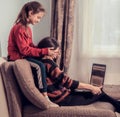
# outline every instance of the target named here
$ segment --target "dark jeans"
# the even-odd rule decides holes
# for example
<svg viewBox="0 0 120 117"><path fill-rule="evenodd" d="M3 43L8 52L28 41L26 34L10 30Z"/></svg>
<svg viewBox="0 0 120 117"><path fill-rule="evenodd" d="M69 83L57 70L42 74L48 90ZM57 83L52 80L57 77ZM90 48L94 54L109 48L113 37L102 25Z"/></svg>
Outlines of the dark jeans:
<svg viewBox="0 0 120 117"><path fill-rule="evenodd" d="M63 101L58 104L61 106L73 106L82 105L86 105L91 104L97 101L109 102L110 103L115 107L117 112L120 112L120 101L118 101L109 96L104 92L103 92L99 95L94 95L90 92L72 92L71 94L66 97Z"/></svg>
<svg viewBox="0 0 120 117"><path fill-rule="evenodd" d="M27 60L35 63L38 64L41 70L42 79L43 89L40 89L41 92L47 92L47 84L46 79L47 75L46 77L46 72L45 65L39 60L37 60L37 58L28 57L24 58Z"/></svg>

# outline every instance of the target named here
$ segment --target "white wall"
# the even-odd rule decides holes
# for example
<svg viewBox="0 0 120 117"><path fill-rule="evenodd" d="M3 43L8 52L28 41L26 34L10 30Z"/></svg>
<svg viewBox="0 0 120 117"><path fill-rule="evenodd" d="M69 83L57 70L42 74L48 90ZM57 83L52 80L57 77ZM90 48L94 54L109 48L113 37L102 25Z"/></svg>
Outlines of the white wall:
<svg viewBox="0 0 120 117"><path fill-rule="evenodd" d="M44 15L43 19L41 19L40 23L34 26L33 27L34 42L35 43L37 44L38 43L41 38L42 40L42 38L50 35L50 31L51 17L51 0L39 0L39 1L43 6L45 8L46 12L45 17Z"/></svg>
<svg viewBox="0 0 120 117"><path fill-rule="evenodd" d="M7 45L8 37L10 29L12 26L21 7L24 2L25 1L19 0L10 0L8 4L8 0L1 0L0 9L0 16L1 14L0 23L0 37L1 49L0 47L1 51L1 56L7 56Z"/></svg>
<svg viewBox="0 0 120 117"><path fill-rule="evenodd" d="M0 47L1 45L0 50L0 56L5 56L6 58L7 54L7 51L8 37L10 29L12 26L14 22L15 21L18 14L23 5L28 1L32 1L30 0L9 0L11 1L7 0L1 0L0 9L0 16L1 14L0 23ZM36 1L40 1L40 2L45 8L47 13L45 17L43 18L39 24L33 27L34 38L34 42L36 43L40 40L39 39L45 36L48 36L50 33L50 4L51 0L38 0Z"/></svg>

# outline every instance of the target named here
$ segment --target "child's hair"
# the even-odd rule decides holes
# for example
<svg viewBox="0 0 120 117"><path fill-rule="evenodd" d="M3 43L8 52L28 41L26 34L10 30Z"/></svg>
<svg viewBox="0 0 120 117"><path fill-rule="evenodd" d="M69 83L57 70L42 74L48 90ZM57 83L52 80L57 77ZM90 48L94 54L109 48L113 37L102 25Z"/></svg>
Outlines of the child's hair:
<svg viewBox="0 0 120 117"><path fill-rule="evenodd" d="M42 39L38 44L38 48L44 48L53 47L54 50L58 48L59 46L59 45L55 38L51 37L46 37Z"/></svg>
<svg viewBox="0 0 120 117"><path fill-rule="evenodd" d="M34 15L35 14L41 12L45 12L45 10L39 2L35 1L30 1L32 2L27 2L22 8L19 14L18 15L17 19L16 19L15 23L19 23L19 22L26 26L27 24L27 20L29 11L32 11Z"/></svg>

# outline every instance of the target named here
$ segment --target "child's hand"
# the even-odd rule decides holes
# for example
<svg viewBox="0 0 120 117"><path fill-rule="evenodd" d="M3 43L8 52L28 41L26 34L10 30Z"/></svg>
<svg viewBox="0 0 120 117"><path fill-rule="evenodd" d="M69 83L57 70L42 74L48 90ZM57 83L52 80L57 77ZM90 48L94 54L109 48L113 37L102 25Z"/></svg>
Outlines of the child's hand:
<svg viewBox="0 0 120 117"><path fill-rule="evenodd" d="M48 55L50 56L54 55L55 52L53 51L55 51L53 47L49 47L51 48L48 48Z"/></svg>
<svg viewBox="0 0 120 117"><path fill-rule="evenodd" d="M54 50L54 48L48 48L48 57L49 55L52 59L56 59L60 53L59 48L58 48Z"/></svg>

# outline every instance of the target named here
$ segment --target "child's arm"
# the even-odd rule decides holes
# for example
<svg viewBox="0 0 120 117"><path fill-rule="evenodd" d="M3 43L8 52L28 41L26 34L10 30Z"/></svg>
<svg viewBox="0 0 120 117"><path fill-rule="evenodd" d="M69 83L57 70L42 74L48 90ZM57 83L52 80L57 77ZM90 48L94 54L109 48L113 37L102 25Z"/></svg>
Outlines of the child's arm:
<svg viewBox="0 0 120 117"><path fill-rule="evenodd" d="M49 52L47 51L49 51L48 48L41 49L37 48L33 47L35 46L30 46L31 41L32 43L32 38L31 38L26 35L25 36L26 32L25 28L22 27L17 30L15 32L16 40L15 38L16 44L16 45L18 48L20 53L24 56L29 56L38 57L42 55L48 55Z"/></svg>

